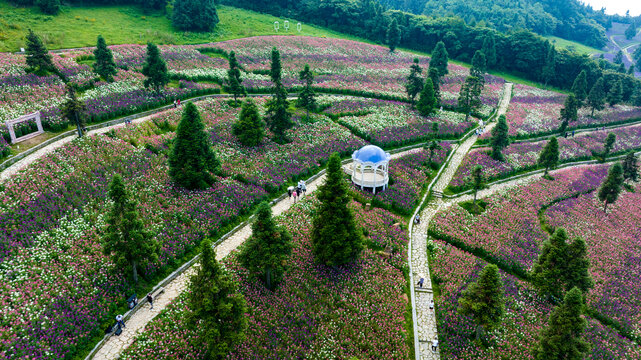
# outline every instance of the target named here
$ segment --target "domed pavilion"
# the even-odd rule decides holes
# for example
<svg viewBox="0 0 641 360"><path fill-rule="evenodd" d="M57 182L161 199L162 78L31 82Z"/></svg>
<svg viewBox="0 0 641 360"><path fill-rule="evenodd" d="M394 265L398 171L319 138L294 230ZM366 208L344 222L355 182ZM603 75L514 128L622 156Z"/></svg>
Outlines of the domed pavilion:
<svg viewBox="0 0 641 360"><path fill-rule="evenodd" d="M351 180L355 185L360 186L361 190L370 187L375 195L377 188L382 188L383 192L386 188L389 181L388 169L391 156L379 147L374 145L366 145L352 154L353 163L351 167Z"/></svg>

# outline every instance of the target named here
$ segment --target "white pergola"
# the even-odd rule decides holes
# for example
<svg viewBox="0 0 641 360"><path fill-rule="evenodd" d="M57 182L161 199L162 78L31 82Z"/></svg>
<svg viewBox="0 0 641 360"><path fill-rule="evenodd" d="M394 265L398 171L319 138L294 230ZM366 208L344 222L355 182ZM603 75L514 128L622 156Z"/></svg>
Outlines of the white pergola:
<svg viewBox="0 0 641 360"><path fill-rule="evenodd" d="M390 154L383 151L380 147L372 145L366 145L352 154L353 163L351 167L351 180L355 185L360 186L361 190L370 187L375 195L377 187L382 187L384 192L388 184L389 180L388 170L389 166Z"/></svg>

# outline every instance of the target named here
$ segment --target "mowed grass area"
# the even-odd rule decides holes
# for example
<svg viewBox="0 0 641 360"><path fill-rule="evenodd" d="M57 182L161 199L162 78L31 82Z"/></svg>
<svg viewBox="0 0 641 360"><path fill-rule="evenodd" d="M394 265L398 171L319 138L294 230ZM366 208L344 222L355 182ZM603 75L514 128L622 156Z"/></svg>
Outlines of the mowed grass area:
<svg viewBox="0 0 641 360"><path fill-rule="evenodd" d="M44 15L35 7L24 8L11 5L5 0L0 0L0 52L17 51L25 44L24 38L29 28L41 35L49 50L90 46L95 46L97 35L102 34L109 44L122 44L133 43L144 44L150 41L159 44L188 44L212 42L261 35L300 35L354 39L359 41L363 40L319 27L302 23L302 29L299 33L296 28L298 21L291 19L279 18L242 9L224 6L217 6L220 22L212 33L197 33L177 31L172 27L170 19L162 12L147 14L135 6L63 7L59 15L55 16ZM283 27L284 20L290 20L290 31L285 31ZM280 28L278 32L274 30L274 21L280 21Z"/></svg>
<svg viewBox="0 0 641 360"><path fill-rule="evenodd" d="M599 54L603 53L603 51L595 48L584 45L580 43L564 39L554 36L545 36L546 39L550 40L550 42L554 44L557 48L563 48L567 49L572 50L580 54L585 54L590 55L595 54Z"/></svg>

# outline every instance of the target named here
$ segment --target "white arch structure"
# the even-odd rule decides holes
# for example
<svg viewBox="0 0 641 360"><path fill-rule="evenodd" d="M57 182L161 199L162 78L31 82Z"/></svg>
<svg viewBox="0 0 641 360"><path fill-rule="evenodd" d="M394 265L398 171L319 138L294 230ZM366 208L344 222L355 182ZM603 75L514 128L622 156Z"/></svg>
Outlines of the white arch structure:
<svg viewBox="0 0 641 360"><path fill-rule="evenodd" d="M389 171L389 161L391 157L389 153L384 152L381 148L374 145L366 145L352 154L353 163L351 169L351 180L355 185L360 186L361 190L365 188L371 188L375 195L377 187L382 187L384 191L387 187L389 180L388 169Z"/></svg>

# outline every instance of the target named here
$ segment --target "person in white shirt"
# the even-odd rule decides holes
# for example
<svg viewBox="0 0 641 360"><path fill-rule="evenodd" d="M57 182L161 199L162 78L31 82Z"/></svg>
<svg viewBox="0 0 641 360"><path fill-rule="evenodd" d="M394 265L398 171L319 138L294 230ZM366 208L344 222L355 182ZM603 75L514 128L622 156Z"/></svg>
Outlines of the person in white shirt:
<svg viewBox="0 0 641 360"><path fill-rule="evenodd" d="M432 340L432 351L435 352L436 352L438 344L438 339L436 338Z"/></svg>

